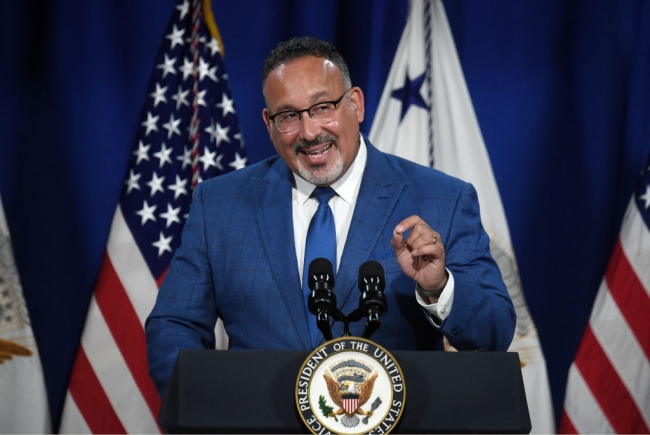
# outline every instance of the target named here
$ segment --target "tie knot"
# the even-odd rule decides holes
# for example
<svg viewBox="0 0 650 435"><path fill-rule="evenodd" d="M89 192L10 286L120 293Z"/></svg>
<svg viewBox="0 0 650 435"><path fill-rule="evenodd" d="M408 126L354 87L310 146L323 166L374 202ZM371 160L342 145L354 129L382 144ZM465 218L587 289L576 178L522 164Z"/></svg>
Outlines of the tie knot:
<svg viewBox="0 0 650 435"><path fill-rule="evenodd" d="M313 193L316 198L320 204L328 204L329 200L335 195L335 192L330 186L322 187L319 186L314 189Z"/></svg>

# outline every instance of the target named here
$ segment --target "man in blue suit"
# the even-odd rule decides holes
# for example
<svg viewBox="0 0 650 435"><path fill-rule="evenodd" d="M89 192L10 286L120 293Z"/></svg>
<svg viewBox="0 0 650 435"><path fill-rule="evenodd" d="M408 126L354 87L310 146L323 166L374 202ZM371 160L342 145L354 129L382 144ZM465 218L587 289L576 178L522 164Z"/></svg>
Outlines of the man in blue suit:
<svg viewBox="0 0 650 435"><path fill-rule="evenodd" d="M358 307L360 293L357 286L360 265L373 259L384 267L388 308L371 339L389 350L441 350L443 336L458 350L507 350L514 333L515 312L497 266L489 253L489 240L481 224L476 192L471 185L437 171L376 150L358 128L364 117L364 97L360 88L351 85L348 69L338 51L329 44L309 37L285 41L272 51L264 65L263 90L267 106L262 115L278 156L198 184L183 236L146 325L150 374L162 396L180 348L214 349L215 345L214 327L220 317L229 336L229 349L311 349L325 341L320 332L313 341L309 331L316 321L306 307L302 284L307 230L319 203L311 194L315 186L331 186L336 193L329 203L335 220L336 242L336 282L334 290L340 310L347 315ZM350 325L352 335L362 336L365 321ZM331 327L334 337L342 335L342 324L336 321Z"/></svg>

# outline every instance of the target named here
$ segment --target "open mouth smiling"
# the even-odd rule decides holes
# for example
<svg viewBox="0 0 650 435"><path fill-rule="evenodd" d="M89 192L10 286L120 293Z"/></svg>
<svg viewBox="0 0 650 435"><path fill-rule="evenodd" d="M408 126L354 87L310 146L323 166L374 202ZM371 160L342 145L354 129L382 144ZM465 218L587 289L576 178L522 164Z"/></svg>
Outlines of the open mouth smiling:
<svg viewBox="0 0 650 435"><path fill-rule="evenodd" d="M321 147L312 147L314 148L300 150L302 153L311 158L318 158L324 155L331 149L333 144L331 143Z"/></svg>

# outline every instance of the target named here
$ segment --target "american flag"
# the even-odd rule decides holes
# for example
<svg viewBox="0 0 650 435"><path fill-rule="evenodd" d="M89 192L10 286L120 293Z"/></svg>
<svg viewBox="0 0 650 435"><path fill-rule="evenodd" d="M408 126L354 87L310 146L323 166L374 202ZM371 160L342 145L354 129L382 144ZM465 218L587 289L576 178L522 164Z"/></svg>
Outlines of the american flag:
<svg viewBox="0 0 650 435"><path fill-rule="evenodd" d="M129 167L113 220L97 284L91 301L69 384L59 433L160 433L157 421L160 399L148 374L144 327L173 254L180 244L181 231L188 213L194 187L203 180L244 167L246 158L235 109L222 59L223 51L208 0L186 0L178 3L161 41L140 121Z"/></svg>
<svg viewBox="0 0 650 435"><path fill-rule="evenodd" d="M574 361L570 367L560 433L650 433L650 187L650 160L649 156L634 194L628 206L619 236L614 247L608 267L599 289L590 318Z"/></svg>

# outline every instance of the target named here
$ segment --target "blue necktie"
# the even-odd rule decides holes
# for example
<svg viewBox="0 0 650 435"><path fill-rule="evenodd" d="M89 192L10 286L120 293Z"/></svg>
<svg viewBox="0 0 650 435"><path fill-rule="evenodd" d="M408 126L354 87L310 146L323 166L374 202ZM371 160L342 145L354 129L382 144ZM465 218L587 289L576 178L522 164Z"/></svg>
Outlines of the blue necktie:
<svg viewBox="0 0 650 435"><path fill-rule="evenodd" d="M306 241L305 253L303 271L303 290L306 307L311 290L308 285L308 274L309 266L314 259L319 258L327 258L332 264L333 270L336 275L336 233L334 217L328 202L335 195L335 191L330 187L316 187L313 192L319 203L318 209L312 218L309 225ZM308 322L312 344L312 346L316 346L316 338L319 331L316 325L316 316L310 313L307 307Z"/></svg>

